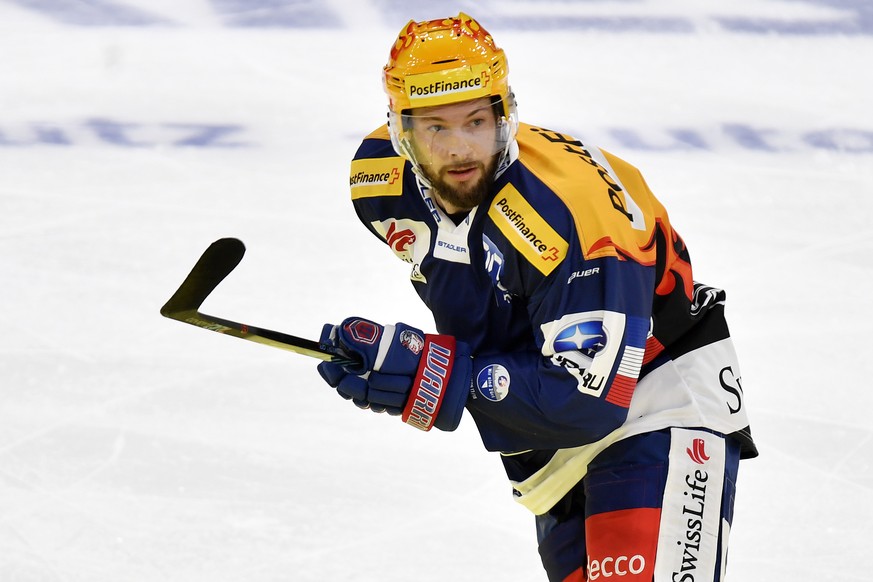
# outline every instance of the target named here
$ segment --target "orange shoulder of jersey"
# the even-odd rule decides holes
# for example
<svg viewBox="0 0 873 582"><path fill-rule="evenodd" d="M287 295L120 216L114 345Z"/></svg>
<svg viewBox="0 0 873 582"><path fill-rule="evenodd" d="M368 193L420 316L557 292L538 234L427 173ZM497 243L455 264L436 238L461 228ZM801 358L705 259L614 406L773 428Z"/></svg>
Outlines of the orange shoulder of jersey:
<svg viewBox="0 0 873 582"><path fill-rule="evenodd" d="M350 182L351 196L353 200L362 198L382 196L398 196L402 194L403 175L405 160L400 155L380 158L359 158L352 161L350 171ZM367 139L390 139L386 126L382 126L367 136Z"/></svg>
<svg viewBox="0 0 873 582"><path fill-rule="evenodd" d="M631 259L642 264L655 264L656 256L654 241L656 222L668 222L665 209L651 192L640 173L635 167L612 155L597 148L588 146L570 136L542 128L521 124L518 136L521 162L563 202L573 217L584 257L590 259L612 256L621 259Z"/></svg>

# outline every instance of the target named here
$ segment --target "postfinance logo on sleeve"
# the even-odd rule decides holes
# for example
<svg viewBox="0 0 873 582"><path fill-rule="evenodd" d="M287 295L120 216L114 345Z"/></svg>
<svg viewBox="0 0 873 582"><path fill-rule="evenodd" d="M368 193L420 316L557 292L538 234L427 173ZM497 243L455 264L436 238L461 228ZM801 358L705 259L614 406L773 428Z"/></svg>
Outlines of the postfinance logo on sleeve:
<svg viewBox="0 0 873 582"><path fill-rule="evenodd" d="M353 200L361 198L380 196L400 196L402 192L402 176L404 164L404 159L400 157L389 157L387 158L363 159L353 160L351 165L350 180L350 186Z"/></svg>
<svg viewBox="0 0 873 582"><path fill-rule="evenodd" d="M488 211L488 215L503 234L517 250L544 275L550 274L566 257L569 245L566 240L549 225L510 183L496 196Z"/></svg>

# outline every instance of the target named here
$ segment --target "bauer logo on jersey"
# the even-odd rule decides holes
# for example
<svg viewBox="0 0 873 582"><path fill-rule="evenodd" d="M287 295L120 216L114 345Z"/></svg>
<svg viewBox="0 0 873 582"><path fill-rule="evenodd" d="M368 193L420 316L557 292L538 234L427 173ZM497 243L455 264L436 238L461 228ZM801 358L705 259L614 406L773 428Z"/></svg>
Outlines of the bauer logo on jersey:
<svg viewBox="0 0 873 582"><path fill-rule="evenodd" d="M510 380L510 376L506 368L498 364L492 364L483 369L478 373L476 383L477 389L486 399L494 402L498 402L504 399L509 392Z"/></svg>
<svg viewBox="0 0 873 582"><path fill-rule="evenodd" d="M545 221L510 183L501 190L494 200L488 211L488 215L512 245L522 253L529 262L545 275L550 274L566 257L569 246L565 239Z"/></svg>
<svg viewBox="0 0 873 582"><path fill-rule="evenodd" d="M408 75L405 81L405 88L412 107L425 107L490 96L491 76L486 65L473 65L436 72Z"/></svg>
<svg viewBox="0 0 873 582"><path fill-rule="evenodd" d="M390 158L358 159L352 161L350 176L350 186L353 200L361 198L381 196L398 196L402 194L402 177L405 160L400 157L388 157Z"/></svg>

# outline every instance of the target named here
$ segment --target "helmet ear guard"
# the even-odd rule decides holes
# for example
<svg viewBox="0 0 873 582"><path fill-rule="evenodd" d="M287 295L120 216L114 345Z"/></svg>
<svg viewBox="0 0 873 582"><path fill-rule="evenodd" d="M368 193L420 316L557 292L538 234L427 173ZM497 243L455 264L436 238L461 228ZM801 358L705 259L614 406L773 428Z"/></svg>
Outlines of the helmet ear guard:
<svg viewBox="0 0 873 582"><path fill-rule="evenodd" d="M387 122L391 143L394 150L398 155L407 159L412 163L417 175L424 178L418 170L418 165L415 159L414 148L412 147L411 140L404 123L402 114L398 114L389 108Z"/></svg>

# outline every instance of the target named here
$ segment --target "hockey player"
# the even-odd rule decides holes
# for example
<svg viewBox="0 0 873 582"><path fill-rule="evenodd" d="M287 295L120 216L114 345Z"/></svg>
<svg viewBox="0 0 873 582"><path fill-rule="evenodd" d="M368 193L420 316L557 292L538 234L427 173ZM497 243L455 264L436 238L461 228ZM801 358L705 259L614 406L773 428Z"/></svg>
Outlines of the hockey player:
<svg viewBox="0 0 873 582"><path fill-rule="evenodd" d="M757 455L748 426L739 368L724 317L724 291L693 281L688 250L637 169L615 156L559 131L519 123L504 53L477 21L462 12L457 17L406 24L392 48L382 77L389 100L389 122L365 138L352 161L350 182L353 205L363 224L409 266L411 283L434 315L438 335L403 324L381 325L358 316L324 328L321 340L361 359L361 366L321 363L318 371L339 394L363 408L397 415L418 429L455 430L465 408L476 423L486 449L500 453L517 500L535 514L540 556L550 581L593 581L614 576L630 581L695 582L723 580L739 459Z"/></svg>

